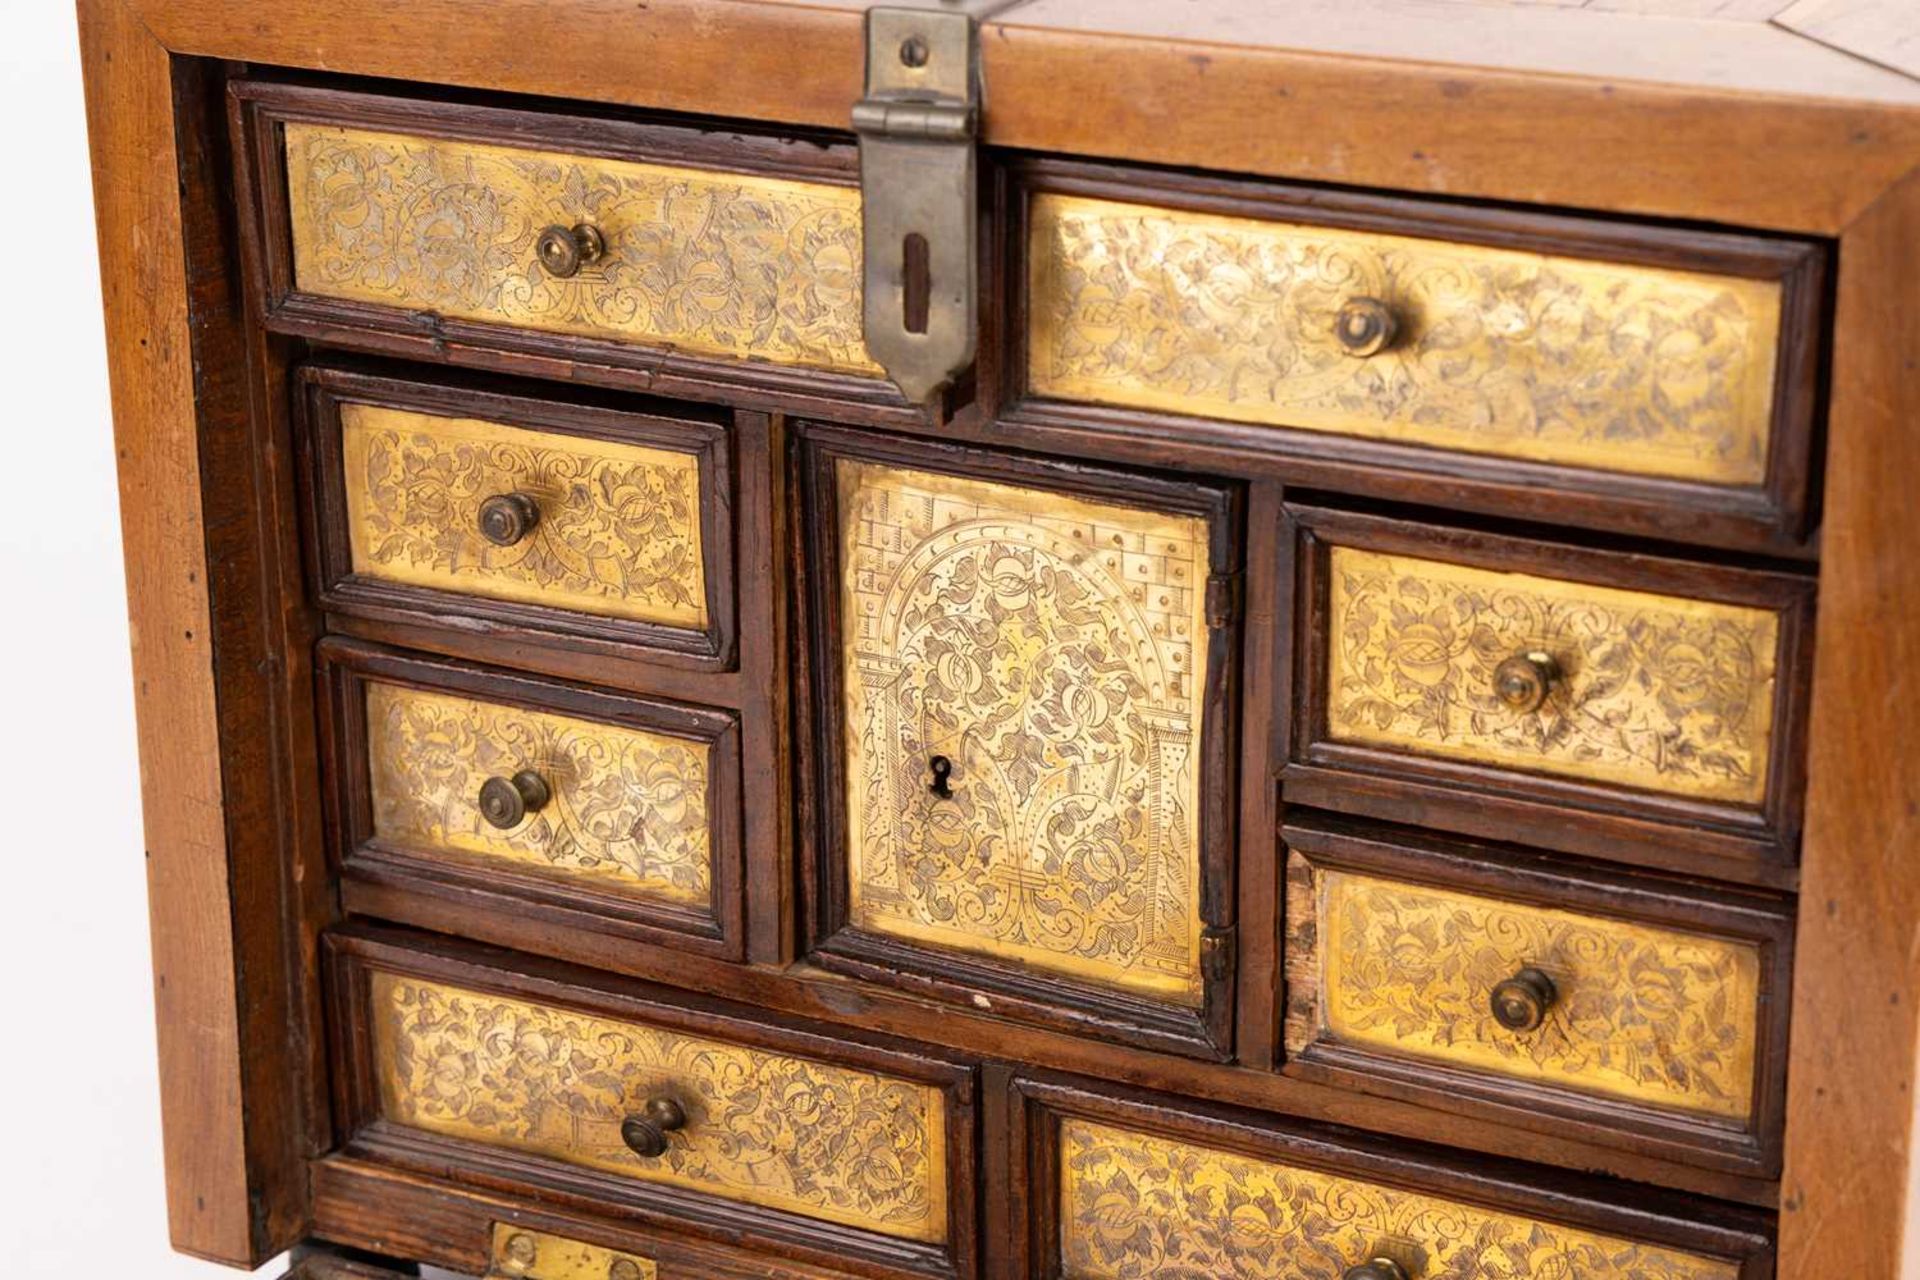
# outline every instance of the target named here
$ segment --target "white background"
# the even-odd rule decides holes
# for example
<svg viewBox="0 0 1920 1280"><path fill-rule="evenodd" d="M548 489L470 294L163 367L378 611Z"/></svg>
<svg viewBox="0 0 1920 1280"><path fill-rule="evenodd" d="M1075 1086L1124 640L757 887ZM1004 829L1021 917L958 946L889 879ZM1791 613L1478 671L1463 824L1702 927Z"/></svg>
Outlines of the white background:
<svg viewBox="0 0 1920 1280"><path fill-rule="evenodd" d="M145 1280L217 1280L237 1273L170 1253L166 1241L143 866L122 566L78 49L72 9L64 0L0 0L0 119L7 121L7 189L0 203L0 422L0 693L0 965L7 1043L0 1051L0 1097L7 1100L0 1140L0 1219L7 1243L0 1264L13 1277L137 1276ZM1910 1238L1905 1277L1920 1280L1920 1250ZM1915 1214L1920 1219L1920 1178L1913 1179Z"/></svg>

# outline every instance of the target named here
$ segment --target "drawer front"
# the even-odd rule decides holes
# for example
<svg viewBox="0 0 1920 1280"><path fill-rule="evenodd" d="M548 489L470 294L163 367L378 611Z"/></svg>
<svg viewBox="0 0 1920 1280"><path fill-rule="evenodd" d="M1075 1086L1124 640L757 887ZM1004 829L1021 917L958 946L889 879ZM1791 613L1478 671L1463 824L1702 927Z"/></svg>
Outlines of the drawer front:
<svg viewBox="0 0 1920 1280"><path fill-rule="evenodd" d="M370 1045L381 1117L396 1126L532 1155L642 1183L672 1187L918 1242L943 1243L949 1235L945 1097L935 1086L632 1019L607 1017L378 970L369 976ZM684 1123L664 1130L662 1154L639 1155L622 1130L655 1121L654 1101L670 1100L683 1111Z"/></svg>
<svg viewBox="0 0 1920 1280"><path fill-rule="evenodd" d="M1294 512L1301 570L1295 746L1287 774L1298 800L1595 855L1660 860L1646 841L1649 821L1666 826L1661 838L1683 856L1790 861L1795 854L1812 579L1525 541L1301 507ZM1416 784L1396 793L1387 778Z"/></svg>
<svg viewBox="0 0 1920 1280"><path fill-rule="evenodd" d="M983 957L1021 971L1199 1016L1208 1002L1207 933L1219 876L1204 853L1203 745L1216 730L1218 668L1228 654L1207 611L1221 522L1204 509L1150 506L1153 495L1099 499L1051 486L1045 471L1023 484L848 453L824 459L817 484L831 487L840 636L830 656L841 692L846 924L857 931L945 953ZM938 463L942 455L916 448L919 460Z"/></svg>
<svg viewBox="0 0 1920 1280"><path fill-rule="evenodd" d="M1768 477L1783 311L1781 282L1390 234L1164 208L1041 190L1028 206L1028 386L1042 396L1345 435L1573 467L1732 487L1760 485ZM1366 327L1387 316L1394 335L1376 348Z"/></svg>
<svg viewBox="0 0 1920 1280"><path fill-rule="evenodd" d="M1062 1116L1057 1131L1059 1260L1059 1280L1140 1280L1185 1275L1254 1280L1336 1280L1375 1258L1392 1258L1412 1277L1529 1280L1577 1276L1584 1280L1738 1280L1740 1263L1409 1190L1313 1167L1181 1140L1079 1116Z"/></svg>
<svg viewBox="0 0 1920 1280"><path fill-rule="evenodd" d="M426 134L290 120L282 126L294 288L314 296L536 331L643 345L704 356L878 376L861 339L861 212L856 189L824 183L474 142ZM557 258L542 237L559 234L577 259Z"/></svg>

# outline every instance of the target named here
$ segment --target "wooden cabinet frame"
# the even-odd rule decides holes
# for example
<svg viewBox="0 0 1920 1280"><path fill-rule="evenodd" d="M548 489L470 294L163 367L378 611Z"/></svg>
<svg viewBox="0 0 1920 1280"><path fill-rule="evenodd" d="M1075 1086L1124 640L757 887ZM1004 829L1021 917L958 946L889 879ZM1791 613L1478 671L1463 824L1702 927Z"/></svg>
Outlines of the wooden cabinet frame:
<svg viewBox="0 0 1920 1280"><path fill-rule="evenodd" d="M560 24L549 0L348 0L263 7L216 0L79 0L128 572L152 914L171 1232L182 1251L237 1264L260 1263L312 1230L309 1159L328 1133L315 992L316 930L334 909L322 868L299 865L323 849L312 799L288 780L311 776L310 616L285 568L298 562L285 458L249 434L280 387L264 334L248 331L228 220L225 129L216 66L232 61L838 129L861 88L861 21L856 9L756 2L573 0ZM999 147L1733 225L1834 240L1838 266L1822 516L1822 571L1812 699L1778 1275L1784 1280L1896 1272L1901 1247L1915 1119L1920 837L1920 531L1909 492L1920 463L1920 254L1920 107L1909 97L1853 98L1796 84L1799 95L1661 82L1592 50L1581 74L1448 68L1412 47L1402 57L1337 57L1267 44L1129 37L1124 15L1071 32L1024 24L1018 7L992 22L981 44L992 96L984 140Z"/></svg>

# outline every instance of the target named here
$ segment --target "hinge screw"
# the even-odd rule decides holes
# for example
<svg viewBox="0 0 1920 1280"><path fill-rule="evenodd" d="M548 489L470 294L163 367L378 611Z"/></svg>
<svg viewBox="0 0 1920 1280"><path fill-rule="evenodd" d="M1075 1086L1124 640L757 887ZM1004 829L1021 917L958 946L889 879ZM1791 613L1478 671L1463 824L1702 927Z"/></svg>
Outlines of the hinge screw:
<svg viewBox="0 0 1920 1280"><path fill-rule="evenodd" d="M924 67L929 60L930 50L928 43L922 36L912 35L902 42L899 49L899 57L902 64L910 68Z"/></svg>

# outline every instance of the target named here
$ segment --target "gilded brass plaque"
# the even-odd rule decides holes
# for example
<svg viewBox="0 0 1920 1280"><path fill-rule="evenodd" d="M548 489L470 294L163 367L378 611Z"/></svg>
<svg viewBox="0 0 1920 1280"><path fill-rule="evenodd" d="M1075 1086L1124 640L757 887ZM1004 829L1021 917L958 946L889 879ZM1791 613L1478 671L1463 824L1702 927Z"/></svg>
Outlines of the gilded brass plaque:
<svg viewBox="0 0 1920 1280"><path fill-rule="evenodd" d="M1693 798L1756 805L1765 797L1775 692L1779 616L1764 609L1649 594L1335 546L1330 551L1327 717L1332 739L1647 789ZM1507 658L1534 650L1550 655L1561 674L1537 710L1516 711L1495 696L1494 669Z"/></svg>
<svg viewBox="0 0 1920 1280"><path fill-rule="evenodd" d="M371 975L372 1036L383 1114L394 1123L446 1136L517 1150L646 1182L669 1185L918 1241L947 1239L946 1124L943 1095L932 1086L630 1022L617 1021L385 973ZM688 1117L659 1158L641 1158L624 1145L620 1126L650 1098L664 1096L679 1102Z"/></svg>
<svg viewBox="0 0 1920 1280"><path fill-rule="evenodd" d="M1201 1005L1197 770L1208 637L1203 606L1209 563L1205 520L1076 499L1062 494L842 460L838 472L851 921L868 930L995 957L1192 1007ZM936 755L951 761L950 798L934 794L929 764Z"/></svg>
<svg viewBox="0 0 1920 1280"><path fill-rule="evenodd" d="M636 343L693 353L877 376L861 339L861 209L858 191L826 184L631 162L289 121L285 141L296 286L312 294L552 332ZM535 251L543 230L584 224L599 229L605 254L566 279L549 273Z"/></svg>
<svg viewBox="0 0 1920 1280"><path fill-rule="evenodd" d="M397 845L458 853L665 902L704 907L711 903L710 748L705 742L371 681L366 687L367 735L374 835ZM483 818L477 798L489 777L511 778L525 769L539 774L551 791L551 800L510 829L498 829Z"/></svg>
<svg viewBox="0 0 1920 1280"><path fill-rule="evenodd" d="M1739 1120L1751 1114L1759 1016L1760 955L1755 944L1395 882L1338 870L1317 871L1321 1019L1326 1033L1339 1042L1661 1106ZM1493 987L1529 966L1547 973L1557 991L1543 1024L1530 1032L1506 1031L1489 1012Z"/></svg>
<svg viewBox="0 0 1920 1280"><path fill-rule="evenodd" d="M1452 1280L1737 1280L1736 1264L1351 1179L1103 1125L1075 1117L1062 1117L1059 1134L1060 1238L1062 1280L1160 1280L1174 1276L1229 1280L1339 1280L1346 1269L1378 1256L1392 1257L1416 1277Z"/></svg>
<svg viewBox="0 0 1920 1280"><path fill-rule="evenodd" d="M1042 192L1030 202L1029 380L1033 391L1050 396L1731 486L1760 484L1766 476L1782 286L1768 282L1339 229L1182 212ZM1334 335L1341 304L1356 297L1380 298L1400 317L1400 336L1388 349L1363 360L1347 354Z"/></svg>
<svg viewBox="0 0 1920 1280"><path fill-rule="evenodd" d="M651 1259L503 1223L495 1223L491 1234L490 1266L484 1280L655 1280L658 1271Z"/></svg>

